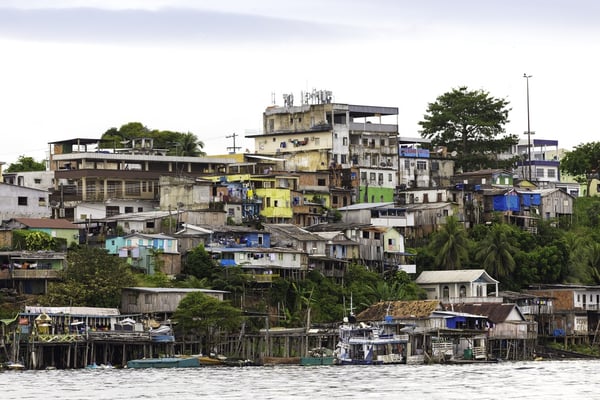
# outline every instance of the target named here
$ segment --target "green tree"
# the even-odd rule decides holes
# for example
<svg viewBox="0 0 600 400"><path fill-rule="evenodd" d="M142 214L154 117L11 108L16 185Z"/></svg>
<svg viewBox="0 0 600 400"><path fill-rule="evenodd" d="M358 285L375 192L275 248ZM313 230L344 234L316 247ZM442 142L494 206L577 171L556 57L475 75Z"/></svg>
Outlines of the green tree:
<svg viewBox="0 0 600 400"><path fill-rule="evenodd" d="M218 266L205 249L203 244L201 244L194 248L187 253L183 272L188 275L191 275L199 279L207 278L210 282L217 277L223 268Z"/></svg>
<svg viewBox="0 0 600 400"><path fill-rule="evenodd" d="M509 149L511 145L518 144L518 137L514 135L505 135L504 125L508 123L509 103L505 100L492 97L488 92L481 90L470 90L466 87L460 87L438 97L436 101L429 104L423 121L418 122L422 128L421 136L430 139L433 146L444 145L450 152L457 151L456 166L466 171L492 167L506 167L513 164L514 160L501 161L497 159L496 155Z"/></svg>
<svg viewBox="0 0 600 400"><path fill-rule="evenodd" d="M590 143L580 144L571 151L565 153L561 160L560 165L561 171L562 171L572 176L580 183L586 184L586 195L590 197L590 186L593 179L598 179L600 170L600 142L592 142Z"/></svg>
<svg viewBox="0 0 600 400"><path fill-rule="evenodd" d="M490 228L484 239L477 244L476 259L481 262L483 268L494 278L500 280L509 276L515 268L516 263L513 256L519 249L512 243L511 236L517 228L506 224L493 224Z"/></svg>
<svg viewBox="0 0 600 400"><path fill-rule="evenodd" d="M30 251L57 250L58 244L57 240L45 232L40 231L20 230L15 230L13 233L13 246L18 249L24 249Z"/></svg>
<svg viewBox="0 0 600 400"><path fill-rule="evenodd" d="M122 288L136 285L136 279L128 264L118 257L109 254L103 249L84 246L70 251L67 256L67 266L60 274L60 282L51 283L47 294L40 299L40 303L49 306L62 306L119 307Z"/></svg>
<svg viewBox="0 0 600 400"><path fill-rule="evenodd" d="M177 322L178 327L184 334L200 336L204 337L205 350L211 351L215 342L215 336L219 331L232 332L240 328L243 318L241 314L241 310L232 306L226 301L222 301L201 292L195 292L189 294L181 300L174 314L174 318Z"/></svg>
<svg viewBox="0 0 600 400"><path fill-rule="evenodd" d="M110 128L101 136L101 147L106 148L126 148L131 146L131 140L139 138L150 138L154 140L154 147L160 149L167 149L168 155L191 156L202 156L206 154L202 151L204 143L197 138L197 136L190 132L185 133L165 130L152 130L148 128L140 122L131 122L121 126L120 128Z"/></svg>
<svg viewBox="0 0 600 400"><path fill-rule="evenodd" d="M6 171L8 173L20 172L37 171L46 171L46 166L44 162L39 162L35 161L32 157L28 157L21 155L18 159L16 163L10 164Z"/></svg>
<svg viewBox="0 0 600 400"><path fill-rule="evenodd" d="M454 215L447 218L446 223L441 229L433 234L429 245L433 253L436 254L435 259L435 266L439 268L450 270L454 270L463 268L463 264L468 258L468 252L470 244L468 236L464 227Z"/></svg>
<svg viewBox="0 0 600 400"><path fill-rule="evenodd" d="M175 140L174 144L175 148L170 150L169 154L174 155L185 156L189 156L194 157L207 155L200 149L204 149L204 143L197 138L197 136L192 133L189 132L185 133L179 133Z"/></svg>

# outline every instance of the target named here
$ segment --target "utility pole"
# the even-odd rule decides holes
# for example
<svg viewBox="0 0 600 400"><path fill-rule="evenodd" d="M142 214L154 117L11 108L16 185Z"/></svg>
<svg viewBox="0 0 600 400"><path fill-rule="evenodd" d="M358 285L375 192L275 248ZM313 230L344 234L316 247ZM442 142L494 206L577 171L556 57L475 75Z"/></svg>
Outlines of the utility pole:
<svg viewBox="0 0 600 400"><path fill-rule="evenodd" d="M527 108L527 131L526 133L528 137L528 180L530 181L532 180L531 161L531 134L532 134L530 126L530 117L529 94L529 78L533 77L524 73L523 77L526 78L526 82Z"/></svg>
<svg viewBox="0 0 600 400"><path fill-rule="evenodd" d="M235 154L237 150L241 149L241 147L237 146L236 145L236 137L238 136L235 132L231 135L225 137L228 138L232 138L233 140L233 146L227 147L227 151L231 153L231 154Z"/></svg>

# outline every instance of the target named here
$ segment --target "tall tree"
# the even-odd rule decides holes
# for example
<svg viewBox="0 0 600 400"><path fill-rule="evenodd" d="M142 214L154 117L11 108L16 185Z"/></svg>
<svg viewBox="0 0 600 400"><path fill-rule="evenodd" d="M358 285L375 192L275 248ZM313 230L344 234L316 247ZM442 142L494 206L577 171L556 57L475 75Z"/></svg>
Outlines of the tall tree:
<svg viewBox="0 0 600 400"><path fill-rule="evenodd" d="M435 261L436 267L450 270L461 269L464 263L468 258L469 240L466 230L456 217L452 216L447 218L446 223L441 229L433 234L430 244L432 251L436 254Z"/></svg>
<svg viewBox="0 0 600 400"><path fill-rule="evenodd" d="M102 307L118 307L121 299L121 292L124 287L135 286L136 280L129 265L120 258L109 254L103 249L84 246L69 252L67 258L67 267L61 273L59 282L50 284L48 292L40 301L43 305L54 306L64 306L68 305L77 306Z"/></svg>
<svg viewBox="0 0 600 400"><path fill-rule="evenodd" d="M507 277L514 269L516 264L513 255L519 250L513 244L511 240L511 235L516 228L505 224L493 224L490 228L485 238L477 245L478 249L476 253L476 259L481 262L484 269L496 279L501 279Z"/></svg>
<svg viewBox="0 0 600 400"><path fill-rule="evenodd" d="M499 161L495 155L508 150L510 146L518 143L517 135L505 135L504 125L508 122L509 105L508 101L491 97L488 92L481 90L470 90L466 87L460 87L438 97L436 101L429 104L423 121L419 122L422 128L421 135L425 138L431 139L433 146L443 145L447 147L448 151L457 153L456 166L466 171L492 167L509 167L515 160Z"/></svg>
<svg viewBox="0 0 600 400"><path fill-rule="evenodd" d="M560 165L561 171L573 176L578 183L586 184L586 195L590 197L590 186L593 179L600 179L600 142L591 142L578 145L571 151L565 153L561 160Z"/></svg>
<svg viewBox="0 0 600 400"><path fill-rule="evenodd" d="M240 327L243 320L240 309L231 306L228 302L219 300L200 292L194 292L189 294L181 300L174 315L174 317L178 324L178 329L183 330L185 334L191 334L205 337L205 350L212 351L215 334L220 331L233 331Z"/></svg>
<svg viewBox="0 0 600 400"><path fill-rule="evenodd" d="M35 161L32 157L28 157L23 155L21 155L15 163L10 164L6 171L10 173L18 172L39 171L45 171L46 167L45 163Z"/></svg>

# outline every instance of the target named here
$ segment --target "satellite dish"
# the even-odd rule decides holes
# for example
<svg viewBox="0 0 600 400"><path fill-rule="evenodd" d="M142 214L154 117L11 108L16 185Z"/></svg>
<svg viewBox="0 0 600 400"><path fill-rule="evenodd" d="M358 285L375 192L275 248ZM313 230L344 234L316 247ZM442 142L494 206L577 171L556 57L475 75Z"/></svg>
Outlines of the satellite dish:
<svg viewBox="0 0 600 400"><path fill-rule="evenodd" d="M451 154L452 157L454 157L458 154L457 153L456 151L452 151Z"/></svg>

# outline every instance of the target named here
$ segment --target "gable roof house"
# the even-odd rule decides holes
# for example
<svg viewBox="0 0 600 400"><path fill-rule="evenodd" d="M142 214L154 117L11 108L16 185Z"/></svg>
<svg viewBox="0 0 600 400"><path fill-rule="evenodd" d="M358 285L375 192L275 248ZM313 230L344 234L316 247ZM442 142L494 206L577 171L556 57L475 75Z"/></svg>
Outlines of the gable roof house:
<svg viewBox="0 0 600 400"><path fill-rule="evenodd" d="M537 336L537 323L531 321L527 321L517 305L510 303L457 303L450 306L455 312L473 314L485 316L490 323L487 333L489 337L499 339L535 339Z"/></svg>
<svg viewBox="0 0 600 400"><path fill-rule="evenodd" d="M23 229L31 231L38 231L46 233L52 237L52 238L64 240L64 249L68 248L71 244L80 244L80 231L78 226L65 219L37 218L13 218L7 225L14 229Z"/></svg>
<svg viewBox="0 0 600 400"><path fill-rule="evenodd" d="M445 303L488 302L501 302L502 298L497 297L499 281L495 280L484 269L474 269L470 270L461 270L423 271L414 281L426 291L428 299L432 299L441 300ZM488 286L494 285L495 290L493 290L494 296L488 297Z"/></svg>
<svg viewBox="0 0 600 400"><path fill-rule="evenodd" d="M176 310L181 300L190 293L201 292L218 300L223 301L224 295L229 292L216 290L191 288L168 288L136 287L128 287L122 289L121 296L121 312L124 314L139 314L150 315L166 321Z"/></svg>

